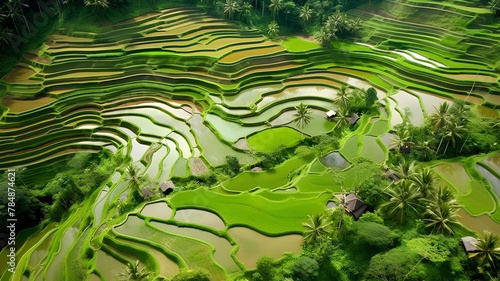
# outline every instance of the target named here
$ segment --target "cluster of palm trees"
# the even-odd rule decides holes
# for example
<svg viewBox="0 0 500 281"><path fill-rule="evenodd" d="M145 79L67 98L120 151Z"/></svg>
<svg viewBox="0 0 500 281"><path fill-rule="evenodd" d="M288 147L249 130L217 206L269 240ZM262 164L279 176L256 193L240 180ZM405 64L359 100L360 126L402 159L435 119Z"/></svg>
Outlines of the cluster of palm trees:
<svg viewBox="0 0 500 281"><path fill-rule="evenodd" d="M322 46L329 46L332 39L336 39L344 37L348 35L355 34L361 27L362 20L358 18L352 20L347 17L347 14L339 11L337 11L328 17L325 23L324 23L316 37Z"/></svg>
<svg viewBox="0 0 500 281"><path fill-rule="evenodd" d="M471 135L468 131L471 123L475 119L468 106L463 103L455 103L451 106L448 102L440 103L439 108L435 108L435 112L426 118L425 126L420 128L414 127L406 121L396 127L393 133L394 137L391 139L396 150L399 150L402 146L409 145L421 151L422 160L428 160L436 156L443 156L447 154L450 148L453 148L453 154L460 154L465 146Z"/></svg>
<svg viewBox="0 0 500 281"><path fill-rule="evenodd" d="M50 1L34 0L4 0L0 5L0 48L5 48L10 45L15 45L14 37L28 37L37 31L36 25L42 21L41 17L45 17L49 14L53 15L59 13L63 6L68 4L70 0L54 0ZM33 15L39 13L36 17Z"/></svg>
<svg viewBox="0 0 500 281"><path fill-rule="evenodd" d="M453 226L458 224L458 213L459 205L448 188L435 185L435 176L433 170L427 167L423 168L416 168L414 162L406 161L402 161L396 168L396 173L400 179L384 192L389 196L389 200L381 206L388 216L394 218L399 224L404 224L408 217L423 217L426 227L430 228L434 232L444 234L454 234Z"/></svg>
<svg viewBox="0 0 500 281"><path fill-rule="evenodd" d="M21 30L22 26L26 26L27 30L31 33L24 10L30 8L27 4L20 0L7 0L0 8L0 46L4 47L11 44L11 39L15 32L11 28L13 27L17 35L19 36L23 33L19 30Z"/></svg>
<svg viewBox="0 0 500 281"><path fill-rule="evenodd" d="M365 93L360 89L356 89L350 90L343 84L337 93L336 97L333 102L337 107L337 114L335 118L337 121L337 127L342 128L350 123L350 114L352 109L352 105L355 100L363 99L361 98Z"/></svg>
<svg viewBox="0 0 500 281"><path fill-rule="evenodd" d="M109 2L108 0L84 0L84 5L87 6L99 8L105 9L109 8L110 3Z"/></svg>
<svg viewBox="0 0 500 281"><path fill-rule="evenodd" d="M444 140L446 140L446 145L442 154L445 155L451 142L453 148L455 148L458 141L463 140L466 126L469 121L471 116L468 108L469 107L462 103L454 103L451 107L448 102L443 102L439 107L434 114L431 115L429 119L429 125L432 129L435 135L439 137L440 141L435 153L439 153Z"/></svg>
<svg viewBox="0 0 500 281"><path fill-rule="evenodd" d="M271 0L268 6L269 12L270 10L273 16L273 20L268 26L267 33L272 37L276 37L279 33L280 28L277 22L277 17L280 12L284 10L289 14L291 10L295 9L295 4L293 1L275 0ZM253 7L251 3L249 2L238 0L227 0L224 2L218 2L217 5L223 9L223 13L227 18L232 19L237 15L243 16L248 19ZM264 16L265 7L265 3L266 2L262 1L262 16ZM255 7L257 10L257 0L255 3Z"/></svg>

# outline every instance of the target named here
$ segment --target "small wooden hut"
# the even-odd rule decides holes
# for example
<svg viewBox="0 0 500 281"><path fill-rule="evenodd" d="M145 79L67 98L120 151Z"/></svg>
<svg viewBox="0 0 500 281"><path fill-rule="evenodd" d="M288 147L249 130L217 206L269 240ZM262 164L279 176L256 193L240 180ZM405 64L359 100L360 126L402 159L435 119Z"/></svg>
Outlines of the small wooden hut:
<svg viewBox="0 0 500 281"><path fill-rule="evenodd" d="M346 212L352 215L355 219L356 220L358 220L360 216L364 213L367 208L367 206L362 200L358 198L355 194L352 193L344 197L344 205Z"/></svg>
<svg viewBox="0 0 500 281"><path fill-rule="evenodd" d="M326 112L326 119L330 121L337 116L337 113L333 110L329 110L331 111Z"/></svg>
<svg viewBox="0 0 500 281"><path fill-rule="evenodd" d="M478 241L476 238L469 236L465 236L467 237L462 237L461 240L464 248L467 253L473 253L479 251L479 249L475 246Z"/></svg>
<svg viewBox="0 0 500 281"><path fill-rule="evenodd" d="M169 195L175 188L175 186L173 182L172 181L169 181L162 183L160 187L161 192L165 195Z"/></svg>

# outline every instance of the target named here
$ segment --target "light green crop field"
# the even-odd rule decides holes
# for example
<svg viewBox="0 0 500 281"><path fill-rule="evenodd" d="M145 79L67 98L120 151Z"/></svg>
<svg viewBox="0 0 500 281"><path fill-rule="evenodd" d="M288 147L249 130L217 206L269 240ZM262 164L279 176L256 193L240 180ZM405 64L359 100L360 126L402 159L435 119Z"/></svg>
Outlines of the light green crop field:
<svg viewBox="0 0 500 281"><path fill-rule="evenodd" d="M278 128L275 128L264 130L253 135L248 138L248 142L250 147L260 152L271 152L282 146L288 147L292 147L298 144L301 140L303 138L301 134L295 130L287 127L282 127Z"/></svg>

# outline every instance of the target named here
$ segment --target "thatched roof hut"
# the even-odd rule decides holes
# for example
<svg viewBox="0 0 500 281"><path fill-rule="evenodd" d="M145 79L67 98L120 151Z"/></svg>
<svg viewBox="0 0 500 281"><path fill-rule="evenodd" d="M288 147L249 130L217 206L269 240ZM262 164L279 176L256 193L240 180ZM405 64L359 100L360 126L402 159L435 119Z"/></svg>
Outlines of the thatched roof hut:
<svg viewBox="0 0 500 281"><path fill-rule="evenodd" d="M141 190L142 196L145 200L151 199L154 195L154 194L149 187L146 187Z"/></svg>
<svg viewBox="0 0 500 281"><path fill-rule="evenodd" d="M350 125L352 125L356 124L359 119L360 119L359 115L355 113L352 113L349 115L350 119L349 118Z"/></svg>
<svg viewBox="0 0 500 281"><path fill-rule="evenodd" d="M329 110L331 111L326 112L326 118L329 120L334 119L332 118L336 117L337 113L333 110Z"/></svg>
<svg viewBox="0 0 500 281"><path fill-rule="evenodd" d="M393 181L398 181L400 178L399 177L394 170L389 169L385 171L385 177Z"/></svg>
<svg viewBox="0 0 500 281"><path fill-rule="evenodd" d="M479 249L474 245L479 241L475 238L470 236L466 236L466 237L461 238L462 243L464 248L467 253L471 253L479 251Z"/></svg>
<svg viewBox="0 0 500 281"><path fill-rule="evenodd" d="M344 204L346 211L347 212L353 216L356 220L362 215L367 208L367 206L362 200L358 198L355 194L352 193L344 197Z"/></svg>
<svg viewBox="0 0 500 281"><path fill-rule="evenodd" d="M257 166L257 167L252 168L250 171L253 172L260 172L264 170L262 168Z"/></svg>
<svg viewBox="0 0 500 281"><path fill-rule="evenodd" d="M175 188L175 186L173 182L172 181L168 181L161 184L160 189L161 190L163 194L167 195L171 193Z"/></svg>

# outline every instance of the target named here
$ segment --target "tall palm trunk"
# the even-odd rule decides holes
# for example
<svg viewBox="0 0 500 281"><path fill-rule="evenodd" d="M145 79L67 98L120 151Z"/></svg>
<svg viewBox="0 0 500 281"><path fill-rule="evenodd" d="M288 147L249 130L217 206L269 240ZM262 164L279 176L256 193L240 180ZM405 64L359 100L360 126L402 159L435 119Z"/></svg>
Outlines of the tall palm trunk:
<svg viewBox="0 0 500 281"><path fill-rule="evenodd" d="M459 153L461 153L463 148L464 148L465 145L467 141L470 136L470 134L468 134L463 144L460 149Z"/></svg>
<svg viewBox="0 0 500 281"><path fill-rule="evenodd" d="M444 135L443 135L440 142L436 151L436 155L437 155L441 145L444 138Z"/></svg>
<svg viewBox="0 0 500 281"><path fill-rule="evenodd" d="M447 151L449 143L450 143L450 139L448 139L448 141L444 151L443 155L445 155Z"/></svg>

